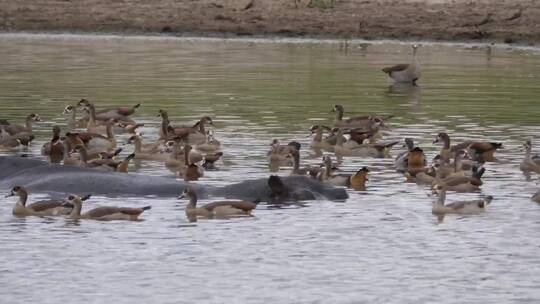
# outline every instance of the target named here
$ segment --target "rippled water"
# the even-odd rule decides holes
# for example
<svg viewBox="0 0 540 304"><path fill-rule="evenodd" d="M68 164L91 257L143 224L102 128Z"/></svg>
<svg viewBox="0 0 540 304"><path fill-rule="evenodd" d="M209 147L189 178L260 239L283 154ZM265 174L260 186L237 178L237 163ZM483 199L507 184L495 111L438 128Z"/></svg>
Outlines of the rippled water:
<svg viewBox="0 0 540 304"><path fill-rule="evenodd" d="M36 126L37 139L29 150L1 151L1 155L26 153L38 158L40 145L48 139L52 124L66 124L61 112L64 106L85 97L100 106L142 104L135 119L146 124L143 131L147 140L157 137L157 109L167 109L173 122L191 122L204 113L216 118L216 136L224 145L225 156L219 171L210 172L198 183L221 184L268 176L266 155L271 139L298 140L303 144L303 163L320 163L309 150L308 127L315 123L332 123L331 107L336 103L344 104L347 114L380 113L394 114L386 140L401 140L406 136L414 137L431 158L440 148L430 144L437 132L447 130L454 140L487 139L504 143L505 148L498 153L499 162L487 164L482 193L496 197L485 214L474 216L447 216L441 224L431 213L431 202L426 187L404 183L404 178L393 169L393 159L347 158L341 169L352 171L366 164L371 170L367 192L353 192L346 202L313 201L302 207L271 209L261 204L252 218L188 222L184 214L185 201L170 199L94 197L86 206L102 205L153 206L141 222L72 221L61 218L16 218L11 215L12 199L2 199L0 206L0 303L116 302L189 303L280 303L437 302L441 303L540 302L539 206L529 198L538 188L538 177L529 180L517 169L522 157L519 147L526 138L539 143L540 53L534 49L509 49L496 46L489 56L482 46L424 44L419 53L424 73L418 88L391 86L379 68L389 64L409 61L410 51L408 44L374 43L365 49L354 43L345 49L341 43L325 42L185 39L97 36L0 35L0 116L15 122L34 111L46 121ZM140 173L173 176L161 163L145 162L131 169ZM449 201L479 197L480 193L448 195ZM42 194L32 192L31 199L43 198Z"/></svg>

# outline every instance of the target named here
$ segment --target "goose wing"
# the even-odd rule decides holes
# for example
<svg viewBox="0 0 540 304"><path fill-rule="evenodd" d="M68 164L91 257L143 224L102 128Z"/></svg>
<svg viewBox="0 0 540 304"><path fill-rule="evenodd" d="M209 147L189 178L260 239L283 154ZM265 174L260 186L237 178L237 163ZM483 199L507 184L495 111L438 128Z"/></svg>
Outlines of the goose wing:
<svg viewBox="0 0 540 304"><path fill-rule="evenodd" d="M140 214L146 210L151 209L150 205L145 207L140 208L122 207L118 208L120 212L125 214L132 215L138 215Z"/></svg>
<svg viewBox="0 0 540 304"><path fill-rule="evenodd" d="M451 209L458 210L463 209L468 206L476 206L479 208L484 208L484 201L482 200L475 200L473 201L460 201L451 203L446 205L446 207L453 208Z"/></svg>
<svg viewBox="0 0 540 304"><path fill-rule="evenodd" d="M409 64L398 64L390 67L386 67L382 69L382 71L388 74L390 74L393 72L403 71L407 69L409 66Z"/></svg>
<svg viewBox="0 0 540 304"><path fill-rule="evenodd" d="M26 207L29 208L37 212L44 211L50 209L51 209L62 206L64 202L59 200L41 200L43 201L38 201L31 204Z"/></svg>
<svg viewBox="0 0 540 304"><path fill-rule="evenodd" d="M79 133L78 135L84 143L88 143L91 140L95 138L99 138L103 139L108 140L107 137L104 136L100 134L87 132L81 132L83 133Z"/></svg>
<svg viewBox="0 0 540 304"><path fill-rule="evenodd" d="M103 207L98 207L90 210L86 212L85 213L84 215L91 218L98 218L122 212L119 210L122 208L105 206Z"/></svg>
<svg viewBox="0 0 540 304"><path fill-rule="evenodd" d="M85 216L92 218L99 218L110 215L118 213L121 213L129 215L138 215L152 207L148 206L140 208L118 207L106 206L102 206L104 207L98 207L91 210L85 213Z"/></svg>
<svg viewBox="0 0 540 304"><path fill-rule="evenodd" d="M446 185L451 186L455 186L466 183L471 182L471 178L463 176L450 176L452 177L445 178L443 181Z"/></svg>
<svg viewBox="0 0 540 304"><path fill-rule="evenodd" d="M216 201L202 206L202 208L207 209L205 210L211 211L217 207L228 206L233 208L242 210L246 212L250 211L256 208L257 204L252 202L242 201Z"/></svg>

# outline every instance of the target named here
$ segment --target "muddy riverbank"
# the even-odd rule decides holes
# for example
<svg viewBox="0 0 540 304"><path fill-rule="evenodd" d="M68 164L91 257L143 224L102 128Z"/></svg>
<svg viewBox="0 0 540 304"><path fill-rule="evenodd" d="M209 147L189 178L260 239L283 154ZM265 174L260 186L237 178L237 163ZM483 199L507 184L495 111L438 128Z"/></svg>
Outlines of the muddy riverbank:
<svg viewBox="0 0 540 304"><path fill-rule="evenodd" d="M156 0L151 2L143 0L89 0L83 1L15 0L11 1L0 1L0 31L64 31L87 32L152 33L161 32L179 35L183 34L241 36L276 35L298 37L321 37L375 39L381 38L462 41L472 40L527 44L540 44L540 2L532 0L485 0L481 1L447 0L351 0L347 1L315 0L276 0L272 1L254 0Z"/></svg>

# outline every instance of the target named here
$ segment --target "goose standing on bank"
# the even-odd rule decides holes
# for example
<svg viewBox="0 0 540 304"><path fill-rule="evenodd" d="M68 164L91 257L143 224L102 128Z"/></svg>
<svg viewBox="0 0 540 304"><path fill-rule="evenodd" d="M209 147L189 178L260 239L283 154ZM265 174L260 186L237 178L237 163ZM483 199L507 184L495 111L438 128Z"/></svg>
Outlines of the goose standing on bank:
<svg viewBox="0 0 540 304"><path fill-rule="evenodd" d="M420 65L416 57L417 50L419 46L416 44L412 46L413 50L413 54L412 58L411 63L407 64L400 64L389 67L384 68L381 70L385 73L396 82L403 83L409 83L416 84L416 81L420 78L421 74L421 70Z"/></svg>

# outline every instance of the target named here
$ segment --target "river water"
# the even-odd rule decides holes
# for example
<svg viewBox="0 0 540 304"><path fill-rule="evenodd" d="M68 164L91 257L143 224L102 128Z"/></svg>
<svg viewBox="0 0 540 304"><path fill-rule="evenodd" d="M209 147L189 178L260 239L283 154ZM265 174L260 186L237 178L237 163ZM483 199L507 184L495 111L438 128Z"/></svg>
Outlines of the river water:
<svg viewBox="0 0 540 304"><path fill-rule="evenodd" d="M193 122L204 114L215 118L215 136L223 143L225 155L217 171L209 172L198 183L219 185L268 176L266 153L273 138L302 142L302 163L318 164L322 160L309 150L309 126L319 123L331 124L333 104L345 105L346 115L393 114L385 140L400 140L412 136L431 158L441 148L431 143L438 132L447 131L454 141L477 139L502 142L505 147L497 153L498 162L487 164L482 193L448 194L449 201L493 195L495 199L484 214L472 216L446 216L442 222L432 215L428 188L404 182L404 177L394 170L393 159L346 158L341 168L348 173L367 165L371 171L366 191L350 191L346 202L314 201L277 210L261 204L250 218L189 222L184 215L185 200L132 197L93 197L86 208L96 205L153 206L138 222L73 221L60 218L14 218L10 212L15 199L0 199L0 303L195 303L488 303L540 302L540 216L540 206L529 199L538 189L538 176L527 177L518 170L524 153L519 149L526 138L540 143L540 52L533 48L511 48L495 45L490 53L481 45L423 44L418 54L424 73L417 87L392 86L380 69L388 65L410 61L410 44L382 41L361 45L357 42L286 40L232 40L153 37L5 34L0 35L0 116L16 123L33 111L45 121L35 126L36 139L28 150L1 150L0 155L27 154L40 159L39 148L49 139L52 124L66 125L63 108L85 97L101 107L142 103L135 120L146 123L142 130L146 140L157 138L157 109L167 109L172 123ZM131 166L132 173L174 177L160 162L145 162ZM30 200L45 198L45 194L31 193ZM122 147L127 138L124 134L118 138ZM395 156L401 148L400 144L391 151ZM125 144L125 155L132 148Z"/></svg>

